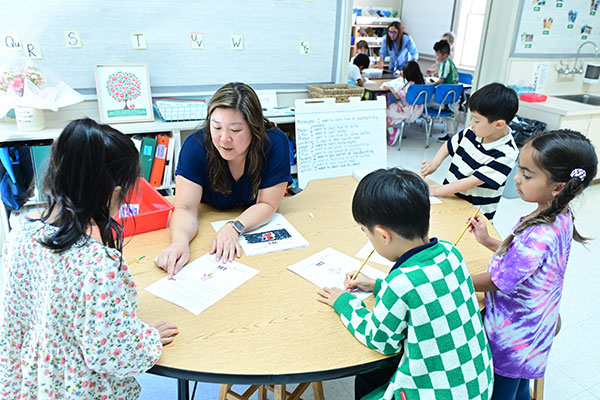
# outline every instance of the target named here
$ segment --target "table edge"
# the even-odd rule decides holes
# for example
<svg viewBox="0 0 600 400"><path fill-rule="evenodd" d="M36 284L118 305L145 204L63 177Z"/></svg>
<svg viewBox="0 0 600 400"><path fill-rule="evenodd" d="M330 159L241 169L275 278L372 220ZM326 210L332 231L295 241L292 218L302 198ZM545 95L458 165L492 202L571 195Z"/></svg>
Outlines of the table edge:
<svg viewBox="0 0 600 400"><path fill-rule="evenodd" d="M336 379L352 376L369 372L382 368L397 366L403 353L364 364L328 370L285 374L241 374L215 373L186 370L158 365L155 365L147 372L151 374L191 381L197 381L210 383L233 384L247 384L270 385L291 384L307 382L312 382Z"/></svg>

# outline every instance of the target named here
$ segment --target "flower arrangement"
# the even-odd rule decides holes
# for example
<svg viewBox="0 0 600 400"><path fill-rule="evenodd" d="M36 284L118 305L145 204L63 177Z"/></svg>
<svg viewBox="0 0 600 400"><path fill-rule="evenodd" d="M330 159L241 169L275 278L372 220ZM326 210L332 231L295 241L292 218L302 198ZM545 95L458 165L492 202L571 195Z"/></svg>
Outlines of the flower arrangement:
<svg viewBox="0 0 600 400"><path fill-rule="evenodd" d="M5 71L0 74L0 92L5 93L11 91L18 96L22 98L25 85L25 80L28 80L40 89L43 86L45 82L44 78L39 70L33 66L26 66L25 68L21 68L17 70Z"/></svg>

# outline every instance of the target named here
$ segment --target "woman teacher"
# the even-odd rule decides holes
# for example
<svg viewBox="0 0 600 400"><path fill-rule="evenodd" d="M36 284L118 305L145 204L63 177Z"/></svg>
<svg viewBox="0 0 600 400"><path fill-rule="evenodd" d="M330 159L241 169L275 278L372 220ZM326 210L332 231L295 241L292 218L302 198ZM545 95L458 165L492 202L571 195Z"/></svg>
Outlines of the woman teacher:
<svg viewBox="0 0 600 400"><path fill-rule="evenodd" d="M383 68L386 55L390 57L390 60L388 69L391 71L401 71L405 64L412 60L418 61L419 55L416 45L411 36L406 33L400 22L395 21L389 24L386 35L383 39L379 56L380 56L378 68Z"/></svg>
<svg viewBox="0 0 600 400"><path fill-rule="evenodd" d="M238 241L239 235L269 222L283 199L288 183L292 181L290 169L289 143L285 134L276 128L273 123L264 118L259 100L253 89L242 83L229 83L219 88L209 102L207 118L204 127L187 138L181 149L176 174L175 208L170 222L171 245L160 252L154 260L155 264L168 271L168 278L177 273L187 262L190 256L189 243L197 235L199 219L198 214L200 201L219 209L246 208L238 217L223 226L216 234L209 252L224 263L241 256L241 248Z"/></svg>

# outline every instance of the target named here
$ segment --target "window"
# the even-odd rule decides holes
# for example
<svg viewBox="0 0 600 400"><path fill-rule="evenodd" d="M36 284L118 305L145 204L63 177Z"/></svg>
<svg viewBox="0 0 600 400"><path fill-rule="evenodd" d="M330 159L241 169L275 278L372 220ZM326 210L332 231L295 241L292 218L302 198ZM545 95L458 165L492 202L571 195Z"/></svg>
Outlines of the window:
<svg viewBox="0 0 600 400"><path fill-rule="evenodd" d="M478 57L480 44L482 36L487 0L463 0L459 2L458 13L458 28L456 32L456 37L454 49L454 61L457 66L469 68L475 68Z"/></svg>

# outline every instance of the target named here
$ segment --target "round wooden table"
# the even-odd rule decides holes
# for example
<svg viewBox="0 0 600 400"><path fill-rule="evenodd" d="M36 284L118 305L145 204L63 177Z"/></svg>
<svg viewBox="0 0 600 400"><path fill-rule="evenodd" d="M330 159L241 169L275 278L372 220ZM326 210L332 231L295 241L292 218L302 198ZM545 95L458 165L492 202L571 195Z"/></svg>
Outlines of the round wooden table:
<svg viewBox="0 0 600 400"><path fill-rule="evenodd" d="M318 287L285 268L329 246L353 257L367 240L351 216L351 200L358 181L352 177L340 177L313 181L300 194L283 200L279 210L309 242L311 246L251 257L242 256L238 261L261 271L257 275L198 316L148 292L144 288L164 277L166 272L154 266L152 259L169 243L168 229L127 237L124 252L125 261L145 254L145 259L131 266L139 291L139 318L150 323L166 320L177 325L180 331L173 343L165 347L158 364L149 372L178 379L181 398L187 391L188 380L232 384L281 384L320 381L359 374L398 362L392 357L385 356L360 344L343 325L333 309L316 301ZM432 204L430 236L454 242L460 234L468 217L473 215L474 207L466 201L454 197L442 199L443 204ZM224 212L201 205L199 232L191 244L191 260L196 259L208 251L215 233L209 222L230 219L238 214L239 210ZM492 253L475 241L472 235L467 233L458 245L471 273L484 272ZM370 262L371 266L387 272L387 267ZM365 302L371 307L375 299L371 296ZM489 225L490 233L496 231Z"/></svg>

